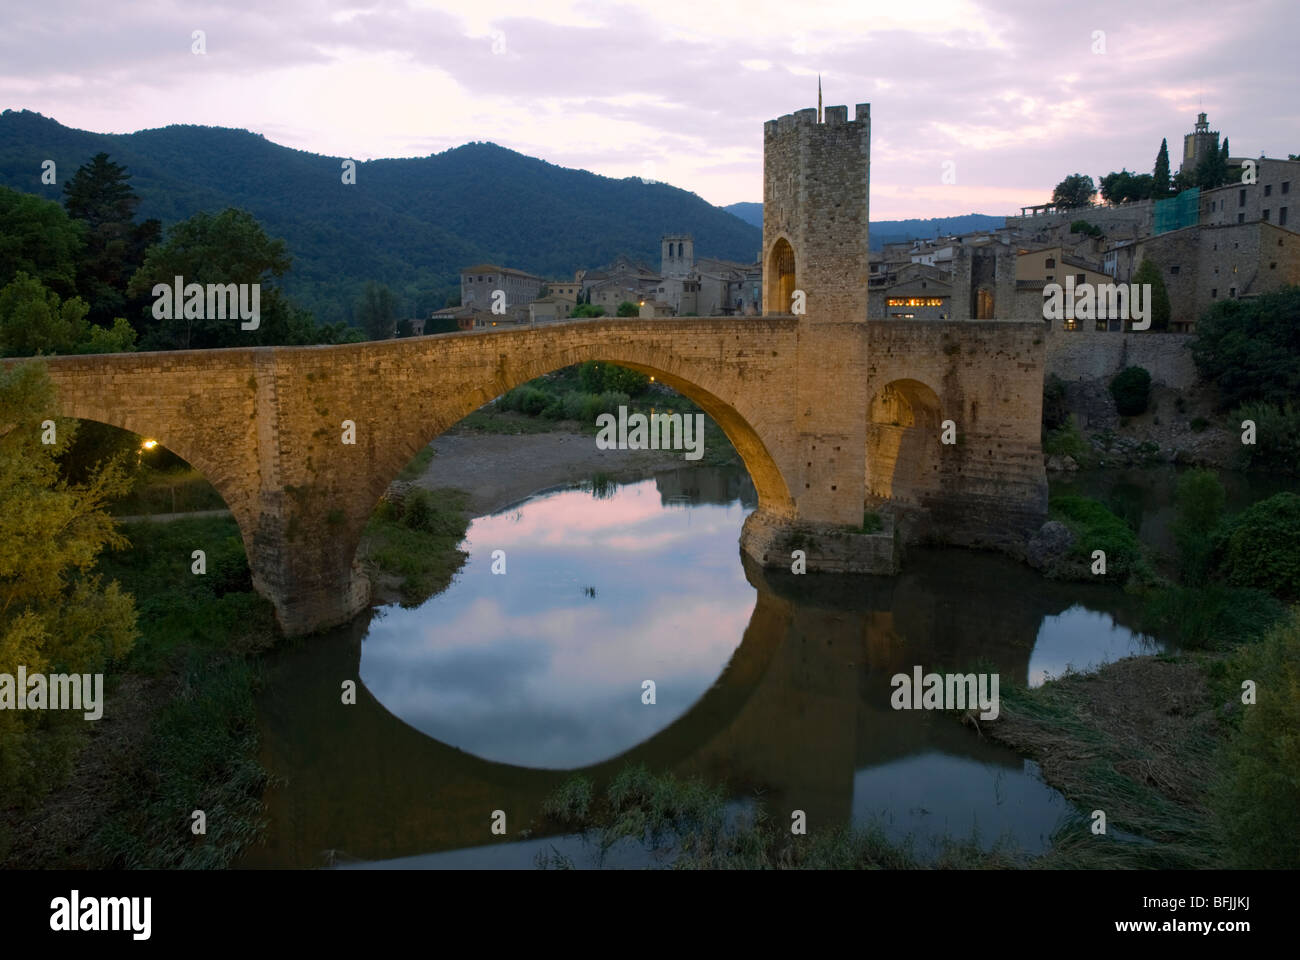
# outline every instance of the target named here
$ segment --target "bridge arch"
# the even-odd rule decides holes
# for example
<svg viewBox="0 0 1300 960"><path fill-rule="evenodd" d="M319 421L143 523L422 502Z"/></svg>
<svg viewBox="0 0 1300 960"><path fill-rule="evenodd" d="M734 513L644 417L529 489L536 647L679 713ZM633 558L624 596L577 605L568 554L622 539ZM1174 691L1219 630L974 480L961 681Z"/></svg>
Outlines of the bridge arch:
<svg viewBox="0 0 1300 960"><path fill-rule="evenodd" d="M237 471L232 471L229 459L221 448L214 448L204 434L190 429L188 421L148 416L140 409L123 409L104 402L102 395L64 393L60 396L59 415L82 422L92 422L123 430L145 439L153 440L183 460L215 488L236 521L247 557L252 558L256 536L256 505L249 489ZM258 580L258 570L250 563L254 584L261 590Z"/></svg>
<svg viewBox="0 0 1300 960"><path fill-rule="evenodd" d="M921 492L938 484L939 450L942 417L939 397L935 390L920 380L901 378L888 382L875 392L868 405L866 468L866 489L869 496L909 503L917 503Z"/></svg>
<svg viewBox="0 0 1300 960"><path fill-rule="evenodd" d="M551 372L588 361L614 364L638 371L671 388L695 402L718 425L738 452L755 486L759 509L777 516L792 516L796 510L786 478L759 431L736 406L697 382L698 378L670 369L676 365L669 356L655 356L656 350L646 348L635 342L619 340L604 342L594 336L591 341L560 354L526 353L519 364L495 370L491 375L466 384L451 401L412 414L412 422L400 441L376 452L376 460L367 491L367 508L364 516L357 517L349 534L347 549L353 556L359 546L362 527L387 488L414 455L457 422L512 389ZM519 337L518 332L480 334L484 337ZM617 330L617 320L610 323Z"/></svg>

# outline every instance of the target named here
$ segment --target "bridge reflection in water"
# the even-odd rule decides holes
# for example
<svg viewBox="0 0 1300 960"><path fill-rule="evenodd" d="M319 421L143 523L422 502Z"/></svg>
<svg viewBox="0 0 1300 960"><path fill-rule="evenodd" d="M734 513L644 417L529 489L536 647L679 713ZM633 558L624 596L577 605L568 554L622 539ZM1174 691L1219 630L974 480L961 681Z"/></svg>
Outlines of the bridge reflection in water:
<svg viewBox="0 0 1300 960"><path fill-rule="evenodd" d="M976 823L986 840L999 832L989 804L1004 803L1001 820L1045 835L1065 808L1058 795L1025 773L1025 761L960 725L951 713L891 710L889 677L919 664L929 670L999 672L1003 683L1029 680L1032 655L1045 619L1082 606L1110 613L1119 625L1132 620L1122 593L1103 587L1055 584L1004 558L958 550L915 551L903 575L890 578L799 576L762 569L741 554L746 578L756 592L753 612L738 648L708 691L666 728L617 756L579 771L537 769L486 760L431 738L394 716L359 681L356 706L341 706L341 681L360 677L361 648L370 617L278 656L260 704L264 764L282 781L266 795L271 823L267 843L248 852L246 866L318 866L330 849L355 859L378 860L510 842L538 816L544 797L576 771L602 784L629 763L725 783L737 799L761 791L768 809L783 816L802 808L813 832L883 808L899 821L923 823L925 815L945 817L952 834L965 838ZM687 492L695 501L748 499L731 481L686 470L658 478L665 500ZM498 808L508 813L507 837L490 835L490 815ZM981 797L1000 790L997 802Z"/></svg>

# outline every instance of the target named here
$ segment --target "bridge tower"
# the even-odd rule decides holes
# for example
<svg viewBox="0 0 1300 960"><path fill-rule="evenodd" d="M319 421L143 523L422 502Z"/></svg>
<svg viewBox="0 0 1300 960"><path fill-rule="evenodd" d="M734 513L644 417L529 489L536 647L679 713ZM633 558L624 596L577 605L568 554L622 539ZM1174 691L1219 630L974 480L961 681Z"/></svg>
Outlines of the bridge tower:
<svg viewBox="0 0 1300 960"><path fill-rule="evenodd" d="M764 123L763 308L764 315L790 314L794 289L804 290L809 319L860 320L867 316L869 265L868 231L870 140L870 105L856 104L854 121L847 120L847 106L826 106L822 123L817 122L817 111L811 107Z"/></svg>

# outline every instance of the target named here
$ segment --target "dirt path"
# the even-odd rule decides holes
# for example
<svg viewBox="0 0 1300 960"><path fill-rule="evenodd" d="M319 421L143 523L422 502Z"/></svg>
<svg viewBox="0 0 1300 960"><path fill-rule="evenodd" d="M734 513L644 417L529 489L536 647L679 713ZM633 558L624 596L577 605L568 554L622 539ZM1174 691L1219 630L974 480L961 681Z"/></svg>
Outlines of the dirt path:
<svg viewBox="0 0 1300 960"><path fill-rule="evenodd" d="M598 450L594 436L575 432L557 431L548 433L509 435L464 432L443 434L434 441L435 454L424 474L413 482L428 489L452 487L469 493L468 510L476 516L496 512L541 490L571 482L591 479L596 473L605 473L613 480L628 479L647 471L688 465L681 452L616 450Z"/></svg>

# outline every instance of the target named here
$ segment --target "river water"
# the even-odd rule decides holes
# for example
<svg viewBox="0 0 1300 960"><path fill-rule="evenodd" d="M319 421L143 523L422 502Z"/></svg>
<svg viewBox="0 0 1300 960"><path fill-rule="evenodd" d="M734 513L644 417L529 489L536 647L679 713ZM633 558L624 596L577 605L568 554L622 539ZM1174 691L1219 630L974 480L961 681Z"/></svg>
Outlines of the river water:
<svg viewBox="0 0 1300 960"><path fill-rule="evenodd" d="M722 784L738 806L760 801L780 817L804 810L810 830L873 822L923 855L945 837L1041 850L1072 809L1029 762L961 725L952 712L892 709L890 677L902 672L997 673L1002 681L1038 685L1047 677L1158 649L1156 642L1135 632L1135 604L1113 586L1054 583L1001 556L956 549L911 550L900 575L888 578L804 576L756 568L738 553L739 530L756 499L744 470L683 468L608 489L564 487L471 523L464 547L470 557L449 588L416 608L385 607L339 631L307 641L273 659L259 705L265 764L278 781L266 793L270 823L266 844L249 851L245 866L528 866L542 848L582 852L576 838L522 837L550 792L579 770L601 784L630 763ZM346 680L359 680L356 705L342 704L341 687ZM506 814L506 836L491 833L494 810Z"/></svg>

